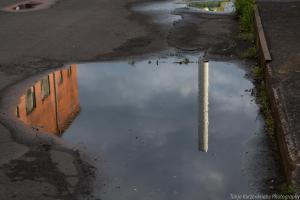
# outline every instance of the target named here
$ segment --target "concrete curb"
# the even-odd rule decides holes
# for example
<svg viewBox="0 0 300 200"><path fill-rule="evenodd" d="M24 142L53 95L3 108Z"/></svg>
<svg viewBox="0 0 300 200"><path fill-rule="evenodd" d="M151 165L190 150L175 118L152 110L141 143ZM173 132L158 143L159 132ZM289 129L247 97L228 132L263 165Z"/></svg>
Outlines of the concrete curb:
<svg viewBox="0 0 300 200"><path fill-rule="evenodd" d="M267 43L266 37L263 28L262 23L257 5L254 9L254 25L256 45L257 50L258 54L258 61L261 67L263 67L265 76L264 75L267 92L271 103L271 109L274 120L275 128L275 134L277 142L279 147L280 155L285 177L287 182L294 185L298 194L300 191L300 183L298 179L300 170L300 165L298 161L298 155L296 145L294 141L293 133L290 128L289 121L286 114L284 100L279 85L276 81L276 77L272 70L271 63L272 59Z"/></svg>
<svg viewBox="0 0 300 200"><path fill-rule="evenodd" d="M261 66L264 66L272 60L267 43L261 20L258 9L257 5L254 9L254 17L255 27L256 44L259 56Z"/></svg>

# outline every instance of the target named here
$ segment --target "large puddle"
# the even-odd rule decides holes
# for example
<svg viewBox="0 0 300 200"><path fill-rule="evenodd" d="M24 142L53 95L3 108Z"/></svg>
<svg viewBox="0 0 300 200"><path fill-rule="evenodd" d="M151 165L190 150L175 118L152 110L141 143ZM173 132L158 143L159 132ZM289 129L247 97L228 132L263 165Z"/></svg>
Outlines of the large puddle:
<svg viewBox="0 0 300 200"><path fill-rule="evenodd" d="M129 200L156 200L211 199L215 200L230 199L231 194L253 193L260 190L262 180L268 185L275 175L269 166L272 161L270 150L263 132L263 123L260 119L258 107L250 93L253 84L245 77L245 65L237 61L219 62L215 61L203 62L201 54L190 54L161 57L155 57L151 59L77 64L72 64L49 74L33 84L19 99L16 114L21 121L36 130L61 137L92 157L98 171L95 180L93 199L112 200L118 199ZM146 14L154 22L169 30L175 21L182 17L172 14L173 10L187 5L170 2L140 3L133 7L134 11Z"/></svg>
<svg viewBox="0 0 300 200"><path fill-rule="evenodd" d="M16 112L20 120L45 132L58 135L91 155L94 159L98 171L93 195L104 200L122 199L127 200L153 199L157 200L178 199L229 199L231 193L248 193L253 189L249 182L249 175L245 172L244 157L248 150L246 143L257 133L263 134L261 120L258 120L258 107L253 100L249 90L253 87L252 83L244 78L245 74L243 63L235 62L220 62L210 61L206 64L198 61L200 55L174 56L137 61L103 62L98 63L74 64L50 74L34 84L27 91L20 99ZM209 125L204 122L208 104Z"/></svg>

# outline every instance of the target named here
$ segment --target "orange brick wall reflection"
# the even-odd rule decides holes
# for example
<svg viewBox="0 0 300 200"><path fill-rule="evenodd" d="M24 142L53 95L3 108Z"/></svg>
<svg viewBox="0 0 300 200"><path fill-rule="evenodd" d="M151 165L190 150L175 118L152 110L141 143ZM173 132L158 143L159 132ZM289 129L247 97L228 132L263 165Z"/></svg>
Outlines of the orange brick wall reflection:
<svg viewBox="0 0 300 200"><path fill-rule="evenodd" d="M77 64L73 64L68 67L61 70L58 70L48 75L48 82L44 85L50 85L47 87L42 87L42 80L35 83L32 87L34 92L32 96L35 101L29 112L28 111L28 105L30 105L32 99L27 98L27 93L20 97L18 106L16 110L16 113L20 120L26 124L45 132L52 133L60 136L78 114L80 109L78 98L77 76L76 65ZM43 97L45 92L49 95ZM46 90L43 88L49 88L49 90ZM44 79L47 79L45 76Z"/></svg>

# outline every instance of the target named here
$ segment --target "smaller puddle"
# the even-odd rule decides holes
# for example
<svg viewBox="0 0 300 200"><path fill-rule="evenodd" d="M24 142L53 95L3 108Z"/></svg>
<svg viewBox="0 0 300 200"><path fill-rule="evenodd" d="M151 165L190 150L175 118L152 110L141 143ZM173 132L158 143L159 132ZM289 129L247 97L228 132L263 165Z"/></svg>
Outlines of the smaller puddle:
<svg viewBox="0 0 300 200"><path fill-rule="evenodd" d="M49 8L52 4L53 4L58 0L30 0L26 1L22 1L18 3L7 6L3 8L1 8L2 11L11 12L26 12L40 10Z"/></svg>
<svg viewBox="0 0 300 200"><path fill-rule="evenodd" d="M230 1L205 1L207 2L199 1L190 1L186 4L191 8L196 9L205 12L210 12L223 14L232 13L235 11L234 3Z"/></svg>
<svg viewBox="0 0 300 200"><path fill-rule="evenodd" d="M42 4L40 3L34 2L30 2L28 3L23 3L18 5L13 8L14 10L19 11L17 10L30 9L35 8L37 6Z"/></svg>

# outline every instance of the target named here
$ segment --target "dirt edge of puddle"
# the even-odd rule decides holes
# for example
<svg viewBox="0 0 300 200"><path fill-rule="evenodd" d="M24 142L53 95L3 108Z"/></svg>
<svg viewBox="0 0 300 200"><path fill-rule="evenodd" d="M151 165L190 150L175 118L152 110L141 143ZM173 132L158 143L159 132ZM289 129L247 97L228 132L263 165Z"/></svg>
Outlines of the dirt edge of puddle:
<svg viewBox="0 0 300 200"><path fill-rule="evenodd" d="M18 101L18 97L32 84L55 69L49 69L18 82L18 83L8 87L1 92L0 113L0 122L10 131L11 143L20 146L16 148L12 147L14 152L21 148L20 156L15 158L9 154L7 158L5 157L7 161L0 169L0 174L5 173L12 184L7 184L7 193L10 191L15 199L20 196L9 190L15 188L14 181L31 180L33 188L39 182L45 183L45 188L41 189L42 193L56 198L71 199L79 199L83 197L89 197L92 191L92 187L96 170L93 166L90 157L83 152L73 148L72 145L68 144L60 138L40 131L36 129L27 126L20 121L14 114L15 107ZM40 198L33 195L41 195L34 191L29 198ZM51 186L56 189L55 192L48 192ZM73 174L68 174L68 171L73 169ZM60 169L58 166L62 166Z"/></svg>

